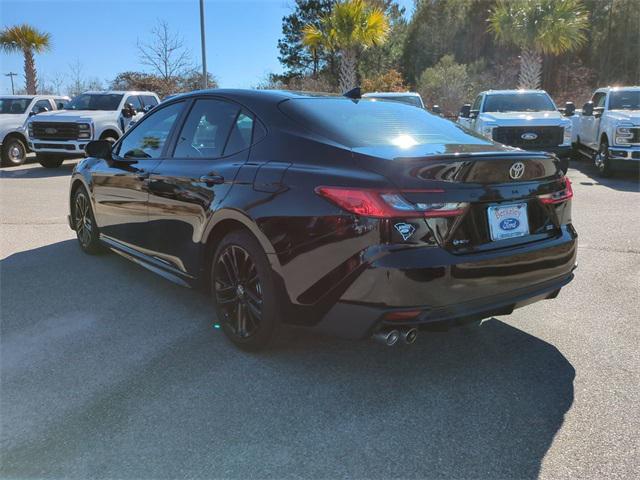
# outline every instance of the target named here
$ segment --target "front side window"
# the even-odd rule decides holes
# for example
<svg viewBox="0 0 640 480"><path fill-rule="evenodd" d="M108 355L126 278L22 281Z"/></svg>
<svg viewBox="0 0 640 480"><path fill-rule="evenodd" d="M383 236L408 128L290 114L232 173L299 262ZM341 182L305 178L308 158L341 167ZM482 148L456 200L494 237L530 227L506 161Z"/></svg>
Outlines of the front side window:
<svg viewBox="0 0 640 480"><path fill-rule="evenodd" d="M33 99L33 97L28 98L0 98L0 113L5 114L21 114L25 113L28 107Z"/></svg>
<svg viewBox="0 0 640 480"><path fill-rule="evenodd" d="M143 102L145 107L153 107L157 105L158 103L157 99L154 96L150 95L142 95L141 98Z"/></svg>
<svg viewBox="0 0 640 480"><path fill-rule="evenodd" d="M38 100L34 105L32 109L33 112L38 113L51 110L51 105L49 101L50 100Z"/></svg>
<svg viewBox="0 0 640 480"><path fill-rule="evenodd" d="M136 111L141 111L143 108L142 102L138 96L129 96L127 100L126 101L127 104L131 104Z"/></svg>
<svg viewBox="0 0 640 480"><path fill-rule="evenodd" d="M237 105L224 101L213 99L202 99L196 101L187 118L179 135L174 153L174 158L217 158L222 156L229 134L240 109Z"/></svg>
<svg viewBox="0 0 640 480"><path fill-rule="evenodd" d="M479 111L482 99L482 96L480 95L476 97L476 98L471 109L471 110L478 111Z"/></svg>
<svg viewBox="0 0 640 480"><path fill-rule="evenodd" d="M607 95L603 92L599 92L594 95L594 96L592 100L594 108L603 108L605 104L606 96Z"/></svg>
<svg viewBox="0 0 640 480"><path fill-rule="evenodd" d="M123 97L123 94L81 94L69 102L65 107L66 110L94 110L113 111L117 110Z"/></svg>
<svg viewBox="0 0 640 480"><path fill-rule="evenodd" d="M506 94L494 94L488 95L485 101L483 111L488 112L531 112L554 111L556 110L554 103L546 93L508 93Z"/></svg>
<svg viewBox="0 0 640 480"><path fill-rule="evenodd" d="M118 155L124 158L157 159L161 157L165 143L183 107L184 102L178 102L145 116L143 120L131 130L129 134L123 138L118 149Z"/></svg>
<svg viewBox="0 0 640 480"><path fill-rule="evenodd" d="M609 108L611 110L640 110L640 90L629 90L623 91L615 91L610 93Z"/></svg>

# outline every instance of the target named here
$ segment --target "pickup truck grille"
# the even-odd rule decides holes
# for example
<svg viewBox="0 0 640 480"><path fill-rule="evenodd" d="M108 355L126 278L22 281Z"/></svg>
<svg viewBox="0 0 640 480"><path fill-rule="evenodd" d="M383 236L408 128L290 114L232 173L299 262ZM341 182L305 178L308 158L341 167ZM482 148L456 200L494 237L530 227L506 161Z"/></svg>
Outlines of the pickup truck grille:
<svg viewBox="0 0 640 480"><path fill-rule="evenodd" d="M633 135L634 136L630 139L630 143L635 144L640 144L640 127L635 127L630 129L630 130Z"/></svg>
<svg viewBox="0 0 640 480"><path fill-rule="evenodd" d="M76 140L78 137L78 124L71 122L36 122L32 122L33 135L33 139L59 140Z"/></svg>
<svg viewBox="0 0 640 480"><path fill-rule="evenodd" d="M530 127L496 127L493 131L493 140L511 146L527 149L543 149L547 147L555 147L563 143L564 128L557 126L534 126ZM535 134L535 138L526 138L533 137Z"/></svg>

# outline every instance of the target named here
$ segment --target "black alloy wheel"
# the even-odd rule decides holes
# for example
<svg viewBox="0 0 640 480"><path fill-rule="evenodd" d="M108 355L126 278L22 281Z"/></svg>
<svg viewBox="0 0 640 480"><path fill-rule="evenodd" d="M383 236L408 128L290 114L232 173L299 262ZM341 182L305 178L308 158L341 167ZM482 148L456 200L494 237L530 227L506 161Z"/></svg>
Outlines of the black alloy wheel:
<svg viewBox="0 0 640 480"><path fill-rule="evenodd" d="M98 253L101 249L98 233L98 229L96 224L94 218L89 198L84 188L79 188L74 195L73 206L73 223L76 233L77 238L83 251L92 254Z"/></svg>
<svg viewBox="0 0 640 480"><path fill-rule="evenodd" d="M236 231L226 236L216 250L212 266L212 291L219 321L223 330L230 340L238 346L247 350L259 350L269 345L276 336L279 328L279 321L275 299L275 289L270 265L258 242L248 232Z"/></svg>

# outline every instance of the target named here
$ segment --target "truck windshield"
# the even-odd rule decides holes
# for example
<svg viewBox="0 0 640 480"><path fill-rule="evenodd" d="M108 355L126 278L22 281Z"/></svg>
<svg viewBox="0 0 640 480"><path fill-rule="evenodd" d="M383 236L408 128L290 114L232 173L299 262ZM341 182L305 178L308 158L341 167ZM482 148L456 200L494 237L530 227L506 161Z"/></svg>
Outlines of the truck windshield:
<svg viewBox="0 0 640 480"><path fill-rule="evenodd" d="M484 106L483 112L529 112L552 111L556 110L555 106L549 97L543 93L509 93L507 94L492 94L487 96Z"/></svg>
<svg viewBox="0 0 640 480"><path fill-rule="evenodd" d="M24 114L34 97L27 97L25 98L0 98L0 113L5 114Z"/></svg>
<svg viewBox="0 0 640 480"><path fill-rule="evenodd" d="M120 103L123 97L123 94L83 94L76 97L67 104L64 108L67 110L102 110L113 111L117 110Z"/></svg>
<svg viewBox="0 0 640 480"><path fill-rule="evenodd" d="M611 110L640 110L640 90L623 90L621 91L614 91L610 93L609 108Z"/></svg>
<svg viewBox="0 0 640 480"><path fill-rule="evenodd" d="M339 97L319 97L311 98L290 99L281 103L280 108L287 116L329 139L351 148L379 147L384 146L406 148L427 144L444 145L452 144L475 145L491 145L487 140L468 131L461 126L420 109L396 102L380 102L367 98L355 101Z"/></svg>

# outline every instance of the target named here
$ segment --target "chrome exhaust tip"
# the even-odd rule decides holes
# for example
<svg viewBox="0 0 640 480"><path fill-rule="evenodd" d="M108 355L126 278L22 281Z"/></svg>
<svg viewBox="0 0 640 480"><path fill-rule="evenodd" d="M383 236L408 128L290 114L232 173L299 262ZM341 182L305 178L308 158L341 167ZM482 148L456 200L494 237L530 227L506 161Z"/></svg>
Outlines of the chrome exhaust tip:
<svg viewBox="0 0 640 480"><path fill-rule="evenodd" d="M393 329L391 330L382 330L378 332L373 335L374 340L375 340L382 344L390 347L396 344L399 340L401 336L400 331Z"/></svg>
<svg viewBox="0 0 640 480"><path fill-rule="evenodd" d="M405 344L413 344L417 339L418 334L418 330L415 328L411 328L407 329L404 329L401 334L401 336Z"/></svg>

